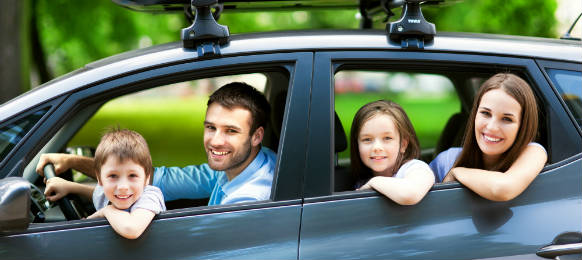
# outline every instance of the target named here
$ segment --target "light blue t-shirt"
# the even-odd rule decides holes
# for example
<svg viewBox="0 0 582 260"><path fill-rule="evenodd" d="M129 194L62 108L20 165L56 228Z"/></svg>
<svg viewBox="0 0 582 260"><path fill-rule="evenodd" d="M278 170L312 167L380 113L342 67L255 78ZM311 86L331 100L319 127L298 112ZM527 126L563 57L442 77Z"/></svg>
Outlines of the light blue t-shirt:
<svg viewBox="0 0 582 260"><path fill-rule="evenodd" d="M429 165L435 175L435 182L442 182L447 173L451 170L462 150L462 148L458 147L453 147L437 155L437 156ZM540 144L533 142L527 145L535 145L540 147L547 153L544 147Z"/></svg>
<svg viewBox="0 0 582 260"><path fill-rule="evenodd" d="M220 205L236 203L269 200L270 196L276 160L276 154L268 148L263 147L252 162L237 176L233 180L229 181L224 171L216 171L210 168L208 164L182 167L155 167L153 184L161 189L165 199L169 201L180 199L189 199L210 198L208 205Z"/></svg>
<svg viewBox="0 0 582 260"><path fill-rule="evenodd" d="M131 212L135 209L140 208L144 209L149 210L157 214L166 210L164 199L162 193L159 188L150 185L146 185L140 197L132 204L130 208L126 209L127 212ZM109 204L109 200L107 198L104 194L103 187L100 185L96 185L92 197L95 209L98 210L103 208Z"/></svg>

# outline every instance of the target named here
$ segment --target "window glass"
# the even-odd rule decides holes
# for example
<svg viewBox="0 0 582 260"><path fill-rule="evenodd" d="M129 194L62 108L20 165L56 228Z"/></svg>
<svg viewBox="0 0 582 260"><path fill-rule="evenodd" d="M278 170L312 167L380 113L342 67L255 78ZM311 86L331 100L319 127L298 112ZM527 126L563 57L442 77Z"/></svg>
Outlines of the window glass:
<svg viewBox="0 0 582 260"><path fill-rule="evenodd" d="M47 111L47 109L43 109L33 113L17 121L0 128L0 161L4 159L5 157L12 149L28 132L35 124Z"/></svg>
<svg viewBox="0 0 582 260"><path fill-rule="evenodd" d="M582 72L577 71L573 71L553 69L549 69L548 73L550 77L554 83L561 96L572 113L577 121L578 125L582 127Z"/></svg>

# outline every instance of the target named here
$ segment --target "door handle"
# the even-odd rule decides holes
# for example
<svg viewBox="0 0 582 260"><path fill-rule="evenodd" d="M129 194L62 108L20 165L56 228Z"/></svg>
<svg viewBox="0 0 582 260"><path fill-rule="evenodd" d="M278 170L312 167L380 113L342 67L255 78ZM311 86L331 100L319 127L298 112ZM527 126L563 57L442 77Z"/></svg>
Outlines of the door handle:
<svg viewBox="0 0 582 260"><path fill-rule="evenodd" d="M560 256L567 255L582 255L582 232L567 232L559 235L554 239L552 243L541 248L535 254L541 257L553 259Z"/></svg>
<svg viewBox="0 0 582 260"><path fill-rule="evenodd" d="M572 243L574 244L558 245L551 245L545 246L540 249L535 254L541 257L548 258L552 259L559 256L573 254L582 254L582 243Z"/></svg>

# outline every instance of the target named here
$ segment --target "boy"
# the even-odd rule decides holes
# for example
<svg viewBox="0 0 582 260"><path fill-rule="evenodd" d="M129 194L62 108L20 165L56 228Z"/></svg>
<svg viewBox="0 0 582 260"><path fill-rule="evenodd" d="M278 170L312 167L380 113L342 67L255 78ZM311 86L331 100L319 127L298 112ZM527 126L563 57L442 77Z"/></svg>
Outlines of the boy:
<svg viewBox="0 0 582 260"><path fill-rule="evenodd" d="M148 185L153 170L151 158L146 141L141 135L131 130L119 129L113 129L104 134L96 150L94 164L98 185L94 187L72 182L56 177L48 180L45 195L49 201L56 201L69 193L73 193L92 198L95 207L97 211L87 219L105 217L117 233L128 239L137 239L147 227L155 215L166 210L162 193L159 188Z"/></svg>

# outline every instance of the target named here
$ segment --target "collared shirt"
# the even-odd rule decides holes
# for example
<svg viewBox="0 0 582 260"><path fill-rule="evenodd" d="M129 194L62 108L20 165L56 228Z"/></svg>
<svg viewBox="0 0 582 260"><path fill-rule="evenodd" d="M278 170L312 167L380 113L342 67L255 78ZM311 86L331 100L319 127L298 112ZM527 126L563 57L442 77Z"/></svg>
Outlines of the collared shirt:
<svg viewBox="0 0 582 260"><path fill-rule="evenodd" d="M210 197L208 206L266 200L270 199L271 188L273 179L276 160L276 156L274 152L268 148L263 147L252 162L237 176L229 182L225 171L216 171L210 168L208 164L188 166L183 168L177 167L155 167L153 185L161 189L166 201L170 201L180 199L196 199Z"/></svg>

